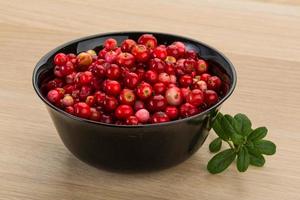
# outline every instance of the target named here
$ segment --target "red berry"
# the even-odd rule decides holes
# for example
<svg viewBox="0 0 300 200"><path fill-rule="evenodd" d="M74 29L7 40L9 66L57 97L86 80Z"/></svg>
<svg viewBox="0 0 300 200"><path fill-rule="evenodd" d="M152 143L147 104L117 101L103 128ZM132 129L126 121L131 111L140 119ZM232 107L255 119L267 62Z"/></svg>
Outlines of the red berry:
<svg viewBox="0 0 300 200"><path fill-rule="evenodd" d="M195 59L197 58L197 54L195 50L191 49L190 50L186 50L185 55L186 58L190 58Z"/></svg>
<svg viewBox="0 0 300 200"><path fill-rule="evenodd" d="M126 119L126 124L129 125L138 125L139 121L137 117L135 116L131 116Z"/></svg>
<svg viewBox="0 0 300 200"><path fill-rule="evenodd" d="M217 103L219 99L218 96L218 95L215 91L211 90L206 90L204 94L205 96L205 103L209 106L211 106Z"/></svg>
<svg viewBox="0 0 300 200"><path fill-rule="evenodd" d="M184 62L184 71L187 73L192 73L195 69L196 65L196 61L194 59L189 58L188 60L187 58Z"/></svg>
<svg viewBox="0 0 300 200"><path fill-rule="evenodd" d="M68 58L66 54L63 53L59 53L55 55L54 60L54 64L60 66L65 65L68 60Z"/></svg>
<svg viewBox="0 0 300 200"><path fill-rule="evenodd" d="M150 117L150 114L148 110L141 108L143 109L139 109L135 114L135 115L137 118L139 122L143 123L147 123Z"/></svg>
<svg viewBox="0 0 300 200"><path fill-rule="evenodd" d="M90 71L86 71L82 73L80 73L78 79L79 77L78 83L81 85L86 85L90 84L93 77L92 73Z"/></svg>
<svg viewBox="0 0 300 200"><path fill-rule="evenodd" d="M47 89L50 90L54 89L58 87L62 87L63 85L63 81L62 80L58 78L54 78L54 79L48 82L47 85Z"/></svg>
<svg viewBox="0 0 300 200"><path fill-rule="evenodd" d="M185 59L178 59L180 60L176 60L178 61L176 62L174 70L175 70L175 74L178 76L182 76L185 75L184 69L184 65Z"/></svg>
<svg viewBox="0 0 300 200"><path fill-rule="evenodd" d="M137 74L132 72L129 73L128 72L125 76L124 81L125 86L131 89L135 89L138 83L139 83L139 79Z"/></svg>
<svg viewBox="0 0 300 200"><path fill-rule="evenodd" d="M161 95L156 95L152 97L149 101L147 107L149 108L147 109L153 112L160 111L166 110L165 109L167 105L167 101L165 97Z"/></svg>
<svg viewBox="0 0 300 200"><path fill-rule="evenodd" d="M140 44L142 44L146 46L146 47L150 49L154 49L157 45L157 41L155 37L151 34L143 34L143 35L139 37L138 42Z"/></svg>
<svg viewBox="0 0 300 200"><path fill-rule="evenodd" d="M132 47L137 44L136 43L134 40L130 39L127 39L123 41L121 45L121 50L124 52L131 52Z"/></svg>
<svg viewBox="0 0 300 200"><path fill-rule="evenodd" d="M172 56L168 56L165 58L165 62L168 64L173 64L173 66L176 62L176 58Z"/></svg>
<svg viewBox="0 0 300 200"><path fill-rule="evenodd" d="M173 57L177 58L181 55L180 54L179 50L177 46L173 44L172 44L168 46L167 49L167 53L169 56L173 56Z"/></svg>
<svg viewBox="0 0 300 200"><path fill-rule="evenodd" d="M193 90L188 94L186 98L186 102L187 102L197 107L204 103L204 95L202 91L198 89L195 89Z"/></svg>
<svg viewBox="0 0 300 200"><path fill-rule="evenodd" d="M65 94L73 94L71 93L75 90L75 86L72 84L68 84L64 86L63 89L65 90Z"/></svg>
<svg viewBox="0 0 300 200"><path fill-rule="evenodd" d="M153 86L153 90L156 95L159 94L164 94L166 90L166 85L164 83L158 82L160 83L155 83Z"/></svg>
<svg viewBox="0 0 300 200"><path fill-rule="evenodd" d="M117 48L117 41L115 39L111 38L107 39L106 39L104 43L104 45L105 49L110 50L115 50L113 49Z"/></svg>
<svg viewBox="0 0 300 200"><path fill-rule="evenodd" d="M119 94L120 94L121 90L121 88L120 83L114 80L108 80L106 83L105 88L105 92L109 95L115 96Z"/></svg>
<svg viewBox="0 0 300 200"><path fill-rule="evenodd" d="M165 66L165 61L164 63L161 59L157 58L153 58L155 59L151 59L149 63L149 69L155 71L155 72L160 73L164 72Z"/></svg>
<svg viewBox="0 0 300 200"><path fill-rule="evenodd" d="M170 75L174 75L175 73L175 69L174 64L166 63L165 68L165 72Z"/></svg>
<svg viewBox="0 0 300 200"><path fill-rule="evenodd" d="M153 91L151 86L148 84L140 84L137 89L136 93L139 98L143 100L148 99L151 95L152 97L152 91Z"/></svg>
<svg viewBox="0 0 300 200"><path fill-rule="evenodd" d="M117 56L116 61L119 65L130 68L133 67L135 60L134 56L132 54L128 53L124 52L126 53L121 53Z"/></svg>
<svg viewBox="0 0 300 200"><path fill-rule="evenodd" d="M69 106L65 108L65 111L70 114L74 114L74 107L73 106Z"/></svg>
<svg viewBox="0 0 300 200"><path fill-rule="evenodd" d="M106 94L99 91L94 94L95 100L95 101L97 104L102 106L103 104L104 106L104 102L106 98Z"/></svg>
<svg viewBox="0 0 300 200"><path fill-rule="evenodd" d="M182 76L181 76L179 80L180 84L182 87L186 87L190 86L193 82L193 80L191 76L189 75L184 75Z"/></svg>
<svg viewBox="0 0 300 200"><path fill-rule="evenodd" d="M221 85L221 79L219 77L215 76L212 76L208 78L207 83L207 87L208 89L218 91L220 89Z"/></svg>
<svg viewBox="0 0 300 200"><path fill-rule="evenodd" d="M164 60L167 56L167 51L165 46L163 45L159 45L161 46L156 47L153 51L152 53L153 57L158 58Z"/></svg>
<svg viewBox="0 0 300 200"><path fill-rule="evenodd" d="M179 56L183 56L185 53L185 44L181 42L177 41L172 43L172 44L176 46L178 50Z"/></svg>
<svg viewBox="0 0 300 200"><path fill-rule="evenodd" d="M180 116L183 117L187 117L195 115L199 113L199 109L195 106L193 106L193 105L189 103L185 103L186 104L182 104L180 107Z"/></svg>
<svg viewBox="0 0 300 200"><path fill-rule="evenodd" d="M109 63L114 63L116 61L118 54L114 51L109 51L105 54L105 58L104 56L106 62Z"/></svg>
<svg viewBox="0 0 300 200"><path fill-rule="evenodd" d="M64 96L64 98L62 100L62 102L63 106L68 107L68 106L72 106L74 104L74 100L72 96L68 95Z"/></svg>
<svg viewBox="0 0 300 200"><path fill-rule="evenodd" d="M96 102L96 98L93 96L88 96L87 95L86 100L85 102L90 106L94 106Z"/></svg>
<svg viewBox="0 0 300 200"><path fill-rule="evenodd" d="M170 75L164 72L162 73L160 73L158 77L159 82L161 82L167 85L171 82Z"/></svg>
<svg viewBox="0 0 300 200"><path fill-rule="evenodd" d="M103 103L104 109L109 112L113 111L117 108L118 104L118 102L116 98L111 96L106 96L106 97Z"/></svg>
<svg viewBox="0 0 300 200"><path fill-rule="evenodd" d="M89 96L90 95L92 90L90 86L82 86L79 93L79 98L84 101L86 100L87 96Z"/></svg>
<svg viewBox="0 0 300 200"><path fill-rule="evenodd" d="M92 60L92 56L89 53L83 52L79 54L78 53L76 60L77 58L77 62L78 66L83 67L87 67L92 64L93 58Z"/></svg>
<svg viewBox="0 0 300 200"><path fill-rule="evenodd" d="M178 87L170 87L172 88L168 88L165 94L166 99L169 104L172 105L176 106L181 104L183 100L183 97L181 91Z"/></svg>
<svg viewBox="0 0 300 200"><path fill-rule="evenodd" d="M155 71L151 70L147 70L149 71L146 71L144 75L145 81L151 84L156 83L158 79L158 75Z"/></svg>
<svg viewBox="0 0 300 200"><path fill-rule="evenodd" d="M199 89L203 91L207 90L207 85L205 81L200 80L196 82L193 84L193 89Z"/></svg>
<svg viewBox="0 0 300 200"><path fill-rule="evenodd" d="M178 111L177 107L173 106L168 106L165 111L165 112L170 119L172 120L177 119L179 115L179 111Z"/></svg>
<svg viewBox="0 0 300 200"><path fill-rule="evenodd" d="M120 94L119 99L121 104L132 105L134 104L136 98L134 92L132 90L128 89L123 89Z"/></svg>
<svg viewBox="0 0 300 200"><path fill-rule="evenodd" d="M96 121L100 121L101 117L101 113L99 111L98 112L96 108L92 108L90 109L91 111L90 119Z"/></svg>
<svg viewBox="0 0 300 200"><path fill-rule="evenodd" d="M134 110L137 111L141 109L145 108L143 101L137 100L134 104Z"/></svg>
<svg viewBox="0 0 300 200"><path fill-rule="evenodd" d="M59 102L60 98L61 100L61 97L58 91L54 89L52 90L50 90L47 95L47 99L52 103L56 103Z"/></svg>
<svg viewBox="0 0 300 200"><path fill-rule="evenodd" d="M100 117L100 121L107 124L111 124L115 121L113 121L113 117L110 115L102 114Z"/></svg>
<svg viewBox="0 0 300 200"><path fill-rule="evenodd" d="M96 77L100 78L104 78L106 74L106 69L103 65L97 64L96 65L92 67L91 71Z"/></svg>
<svg viewBox="0 0 300 200"><path fill-rule="evenodd" d="M151 123L161 123L170 121L170 120L167 114L163 112L157 112L153 114L151 118Z"/></svg>
<svg viewBox="0 0 300 200"><path fill-rule="evenodd" d="M111 64L107 69L106 71L106 75L109 79L113 80L117 80L120 76L121 74L121 70L119 66L115 64Z"/></svg>
<svg viewBox="0 0 300 200"><path fill-rule="evenodd" d="M105 56L108 51L109 50L103 49L99 51L98 56L100 58L105 58Z"/></svg>
<svg viewBox="0 0 300 200"><path fill-rule="evenodd" d="M190 88L186 87L188 88L182 88L180 89L184 100L185 98L186 100L187 95L191 92Z"/></svg>
<svg viewBox="0 0 300 200"><path fill-rule="evenodd" d="M89 118L91 115L90 105L89 107L86 103L80 102L78 104L77 102L74 106L74 114L79 117L85 118Z"/></svg>
<svg viewBox="0 0 300 200"><path fill-rule="evenodd" d="M211 76L211 75L207 73L203 73L202 75L201 73L200 80L202 80L206 82L208 81L208 80Z"/></svg>
<svg viewBox="0 0 300 200"><path fill-rule="evenodd" d="M198 60L195 68L198 74L202 74L207 72L208 68L208 66L206 62L204 60L200 59L201 60Z"/></svg>
<svg viewBox="0 0 300 200"><path fill-rule="evenodd" d="M132 47L131 52L132 54L138 62L145 62L149 60L150 55L149 51L145 45L144 45L138 44L140 45L136 45Z"/></svg>
<svg viewBox="0 0 300 200"><path fill-rule="evenodd" d="M127 105L120 105L120 107L119 105L115 111L115 115L118 119L122 119L124 120L132 115L133 115L133 110L131 106Z"/></svg>

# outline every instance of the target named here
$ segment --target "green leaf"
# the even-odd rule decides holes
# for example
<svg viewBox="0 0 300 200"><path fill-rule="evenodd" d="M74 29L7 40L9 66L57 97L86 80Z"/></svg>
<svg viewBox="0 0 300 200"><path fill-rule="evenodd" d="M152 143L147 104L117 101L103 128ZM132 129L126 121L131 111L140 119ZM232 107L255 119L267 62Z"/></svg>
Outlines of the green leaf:
<svg viewBox="0 0 300 200"><path fill-rule="evenodd" d="M238 130L237 132L235 125L236 127L235 123L236 123L234 118L231 116L227 114L226 115L225 114L221 120L221 124L223 128L227 135L231 136L231 135L235 133L236 134L238 134Z"/></svg>
<svg viewBox="0 0 300 200"><path fill-rule="evenodd" d="M248 135L252 130L251 127L252 126L251 122L248 117L244 114L239 113L234 116L235 122L236 120L235 127L240 134L244 136Z"/></svg>
<svg viewBox="0 0 300 200"><path fill-rule="evenodd" d="M254 147L259 150L262 154L268 155L272 155L275 154L276 150L276 146L273 142L266 140L261 140L254 142Z"/></svg>
<svg viewBox="0 0 300 200"><path fill-rule="evenodd" d="M261 167L265 164L265 160L264 156L260 154L258 155L256 155L249 153L250 159L250 164L254 166Z"/></svg>
<svg viewBox="0 0 300 200"><path fill-rule="evenodd" d="M215 174L219 173L225 170L234 160L236 156L236 154L234 150L232 149L227 149L217 154L208 162L207 169L210 173Z"/></svg>
<svg viewBox="0 0 300 200"><path fill-rule="evenodd" d="M221 124L221 123L223 116L220 112L217 115L215 120L213 124L213 129L218 136L222 139L226 141L230 140L229 139L229 137L224 130Z"/></svg>
<svg viewBox="0 0 300 200"><path fill-rule="evenodd" d="M248 140L253 141L257 141L262 139L266 136L268 131L266 127L261 127L257 128L253 131L252 131L248 137Z"/></svg>
<svg viewBox="0 0 300 200"><path fill-rule="evenodd" d="M234 144L237 145L243 144L245 139L244 137L238 134L234 133L231 135L231 139Z"/></svg>
<svg viewBox="0 0 300 200"><path fill-rule="evenodd" d="M221 138L217 138L215 139L211 142L209 146L209 150L214 153L219 151L221 148L222 144L222 140Z"/></svg>
<svg viewBox="0 0 300 200"><path fill-rule="evenodd" d="M250 161L249 154L247 148L243 146L238 153L237 160L237 167L238 171L243 172L245 172L248 168Z"/></svg>

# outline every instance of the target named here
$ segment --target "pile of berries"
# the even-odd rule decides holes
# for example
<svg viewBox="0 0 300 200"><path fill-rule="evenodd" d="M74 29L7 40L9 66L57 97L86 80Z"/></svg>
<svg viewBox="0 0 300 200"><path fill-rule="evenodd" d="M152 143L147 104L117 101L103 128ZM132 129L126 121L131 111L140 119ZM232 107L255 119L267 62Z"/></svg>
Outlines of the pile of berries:
<svg viewBox="0 0 300 200"><path fill-rule="evenodd" d="M135 41L131 39L125 39L119 46L115 39L111 38L104 41L103 48L97 53L93 50L82 52L77 55L71 53L67 54L61 53L56 54L54 58L54 78L46 82L42 85L48 100L53 104L71 114L79 117L96 121L113 124L119 124L134 125L152 123L160 123L170 121L195 115L217 103L219 99L220 90L222 83L220 78L209 73L209 67L206 61L200 58L194 50L186 48L185 44L179 41L174 42L169 45L161 45L157 43L157 39L151 34L143 34Z"/></svg>

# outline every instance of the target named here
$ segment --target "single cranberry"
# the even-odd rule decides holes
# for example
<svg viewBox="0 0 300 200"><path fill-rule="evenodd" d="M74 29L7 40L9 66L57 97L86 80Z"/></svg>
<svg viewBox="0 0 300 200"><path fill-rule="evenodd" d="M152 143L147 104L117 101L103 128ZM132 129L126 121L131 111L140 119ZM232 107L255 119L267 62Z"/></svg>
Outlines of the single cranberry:
<svg viewBox="0 0 300 200"><path fill-rule="evenodd" d="M200 80L202 80L206 82L208 81L208 80L211 76L211 75L207 73L203 73L202 75L201 73Z"/></svg>
<svg viewBox="0 0 300 200"><path fill-rule="evenodd" d="M178 76L182 76L185 75L184 69L184 65L185 59L178 59L180 60L176 60L178 61L176 62L174 70L175 70L175 74Z"/></svg>
<svg viewBox="0 0 300 200"><path fill-rule="evenodd" d="M145 45L138 44L138 45L133 46L131 52L132 54L138 62L145 62L149 60L150 55L149 51Z"/></svg>
<svg viewBox="0 0 300 200"><path fill-rule="evenodd" d="M183 97L183 99L187 99L186 98L191 91L189 87L185 88L182 88L180 89Z"/></svg>
<svg viewBox="0 0 300 200"><path fill-rule="evenodd" d="M153 57L158 58L163 60L166 59L167 55L167 51L165 46L164 45L160 45L158 46L154 49L152 53Z"/></svg>
<svg viewBox="0 0 300 200"><path fill-rule="evenodd" d="M120 94L121 90L121 88L120 83L114 80L108 80L106 83L105 88L105 92L109 95L115 96Z"/></svg>
<svg viewBox="0 0 300 200"><path fill-rule="evenodd" d="M74 72L74 67L72 62L68 61L67 61L65 65L60 66L60 71L63 76L66 76Z"/></svg>
<svg viewBox="0 0 300 200"><path fill-rule="evenodd" d="M152 112L161 111L165 110L165 109L167 105L167 101L165 97L161 95L156 95L152 97L148 102L147 108Z"/></svg>
<svg viewBox="0 0 300 200"><path fill-rule="evenodd" d="M151 70L147 70L149 71L146 71L144 75L145 81L151 84L152 84L156 83L158 79L158 75L155 71Z"/></svg>
<svg viewBox="0 0 300 200"><path fill-rule="evenodd" d="M136 116L131 116L126 119L126 124L129 125L138 125L139 124L139 120L138 119Z"/></svg>
<svg viewBox="0 0 300 200"><path fill-rule="evenodd" d="M170 83L176 84L177 82L177 77L175 75L171 74L170 77Z"/></svg>
<svg viewBox="0 0 300 200"><path fill-rule="evenodd" d="M65 90L62 88L56 88L54 89L58 92L59 96L60 99L64 97L65 93Z"/></svg>
<svg viewBox="0 0 300 200"><path fill-rule="evenodd" d="M134 92L132 90L128 89L127 90L126 88L122 90L120 94L119 99L121 104L132 105L134 104L136 98Z"/></svg>
<svg viewBox="0 0 300 200"><path fill-rule="evenodd" d="M177 119L179 115L179 111L178 111L177 107L173 106L168 106L165 111L165 112L170 119L173 120Z"/></svg>
<svg viewBox="0 0 300 200"><path fill-rule="evenodd" d="M119 65L126 67L131 68L134 66L135 59L133 55L130 53L128 53L124 52L126 53L121 53L117 56L116 61Z"/></svg>
<svg viewBox="0 0 300 200"><path fill-rule="evenodd" d="M192 116L199 113L199 109L197 107L192 105L193 104L187 103L185 103L181 105L180 108L180 116L183 117L187 117Z"/></svg>
<svg viewBox="0 0 300 200"><path fill-rule="evenodd" d="M170 120L167 114L163 112L157 112L153 114L151 118L151 123L161 123L170 121Z"/></svg>
<svg viewBox="0 0 300 200"><path fill-rule="evenodd" d="M187 102L197 107L204 103L204 93L199 89L195 89L193 90L188 94L186 98L186 102Z"/></svg>
<svg viewBox="0 0 300 200"><path fill-rule="evenodd" d="M157 39L151 34L145 34L141 35L138 39L138 43L141 44L145 45L146 47L150 49L154 49L157 45Z"/></svg>
<svg viewBox="0 0 300 200"><path fill-rule="evenodd" d="M79 97L81 100L85 101L88 95L89 96L90 95L92 90L90 86L84 86L86 85L82 86L80 90Z"/></svg>
<svg viewBox="0 0 300 200"><path fill-rule="evenodd" d="M161 82L167 85L171 82L170 75L164 72L162 74L161 72L158 76L159 83L160 82Z"/></svg>
<svg viewBox="0 0 300 200"><path fill-rule="evenodd" d="M126 39L122 42L121 46L121 50L124 52L131 52L132 47L137 44L136 43L134 40L130 39Z"/></svg>
<svg viewBox="0 0 300 200"><path fill-rule="evenodd" d="M158 82L159 83L155 83L153 86L153 90L156 95L158 94L162 94L163 95L165 93L166 89L166 85L164 83Z"/></svg>
<svg viewBox="0 0 300 200"><path fill-rule="evenodd" d="M136 100L138 101L135 101L134 106L135 107L133 107L135 111L137 111L141 109L145 108L144 103L144 102L140 100Z"/></svg>
<svg viewBox="0 0 300 200"><path fill-rule="evenodd" d="M204 94L205 98L205 103L209 106L211 106L217 103L219 99L218 96L218 95L215 91L211 90L206 90Z"/></svg>
<svg viewBox="0 0 300 200"><path fill-rule="evenodd" d="M117 41L116 40L112 38L109 38L104 41L104 45L105 49L110 50L115 50L113 49L117 48Z"/></svg>
<svg viewBox="0 0 300 200"><path fill-rule="evenodd" d="M174 42L171 44L176 46L178 50L179 56L184 56L186 47L185 48L185 44L181 42L177 41L175 42Z"/></svg>
<svg viewBox="0 0 300 200"><path fill-rule="evenodd" d="M83 102L78 102L80 103L76 103L74 106L74 114L79 117L85 118L89 118L91 115L91 111L90 106Z"/></svg>
<svg viewBox="0 0 300 200"><path fill-rule="evenodd" d="M176 106L181 104L183 100L183 97L181 91L178 87L170 87L172 88L168 88L165 94L166 99L169 104L172 105Z"/></svg>
<svg viewBox="0 0 300 200"><path fill-rule="evenodd" d="M70 95L65 95L63 99L62 98L62 102L63 106L67 107L68 106L72 106L74 104L74 100L72 96Z"/></svg>
<svg viewBox="0 0 300 200"><path fill-rule="evenodd" d="M74 107L73 106L69 106L65 108L65 111L68 113L73 115L74 113Z"/></svg>
<svg viewBox="0 0 300 200"><path fill-rule="evenodd" d="M160 73L164 72L165 66L165 62L158 58L153 58L155 59L151 59L149 62L149 69L158 72L156 73Z"/></svg>
<svg viewBox="0 0 300 200"><path fill-rule="evenodd" d="M130 72L126 74L124 80L124 82L125 86L131 89L135 89L139 82L139 79L137 74L132 72Z"/></svg>
<svg viewBox="0 0 300 200"><path fill-rule="evenodd" d="M170 56L174 56L172 57L178 58L180 55L180 53L177 46L173 44L172 44L168 46L167 49L167 54Z"/></svg>
<svg viewBox="0 0 300 200"><path fill-rule="evenodd" d="M124 120L129 117L133 115L133 110L131 106L127 105L120 105L120 107L119 105L115 111L115 115L118 119L122 119Z"/></svg>
<svg viewBox="0 0 300 200"><path fill-rule="evenodd" d="M111 64L106 71L106 75L109 79L113 80L117 80L120 76L121 74L121 70L119 66L115 64Z"/></svg>
<svg viewBox="0 0 300 200"><path fill-rule="evenodd" d="M76 74L74 71L73 73L69 74L65 77L65 81L67 84L71 84L74 83L75 78Z"/></svg>
<svg viewBox="0 0 300 200"><path fill-rule="evenodd" d="M140 84L137 89L136 93L139 98L143 100L148 99L151 95L152 97L152 91L153 93L152 87L148 84Z"/></svg>
<svg viewBox="0 0 300 200"><path fill-rule="evenodd" d="M219 77L215 76L212 76L208 78L207 83L207 87L208 89L218 91L220 89L221 85L221 79Z"/></svg>
<svg viewBox="0 0 300 200"><path fill-rule="evenodd" d="M99 51L98 56L100 58L104 59L106 54L108 51L109 50L103 49Z"/></svg>
<svg viewBox="0 0 300 200"><path fill-rule="evenodd" d="M137 118L139 122L143 123L147 123L150 117L150 115L149 111L143 108L141 109L139 109L135 114L135 115Z"/></svg>
<svg viewBox="0 0 300 200"><path fill-rule="evenodd" d="M207 72L208 68L208 66L206 62L204 60L200 59L197 61L196 67L195 68L198 74L202 74Z"/></svg>
<svg viewBox="0 0 300 200"><path fill-rule="evenodd" d="M170 75L174 75L175 73L175 69L174 64L166 63L165 68L165 72Z"/></svg>
<svg viewBox="0 0 300 200"><path fill-rule="evenodd" d="M96 121L100 121L101 117L101 113L95 108L90 108L91 112L90 119Z"/></svg>
<svg viewBox="0 0 300 200"><path fill-rule="evenodd" d="M71 93L75 90L75 86L72 84L68 84L64 86L63 89L65 90L65 94L73 94Z"/></svg>
<svg viewBox="0 0 300 200"><path fill-rule="evenodd" d="M195 50L191 49L187 50L186 49L185 56L186 58L190 58L195 59L197 58L197 54Z"/></svg>
<svg viewBox="0 0 300 200"><path fill-rule="evenodd" d="M92 64L92 62L93 60L91 55L85 52L83 52L77 55L77 60L78 66L83 67L87 67Z"/></svg>
<svg viewBox="0 0 300 200"><path fill-rule="evenodd" d="M47 90L51 90L57 88L58 87L62 87L63 85L63 81L61 79L57 78L56 78L52 80L47 83Z"/></svg>
<svg viewBox="0 0 300 200"><path fill-rule="evenodd" d="M93 77L92 73L89 71L85 71L85 72L78 74L78 80L77 82L81 85L86 85L90 84ZM76 82L76 77L75 80Z"/></svg>
<svg viewBox="0 0 300 200"><path fill-rule="evenodd" d="M99 64L94 64L96 65L92 67L91 71L96 77L100 78L104 78L106 74L106 69L103 65Z"/></svg>
<svg viewBox="0 0 300 200"><path fill-rule="evenodd" d="M58 103L61 98L61 97L58 91L54 89L52 90L50 90L47 95L47 99L52 103Z"/></svg>
<svg viewBox="0 0 300 200"><path fill-rule="evenodd" d="M108 51L105 55L105 61L108 63L114 63L116 61L118 54L114 51Z"/></svg>
<svg viewBox="0 0 300 200"><path fill-rule="evenodd" d="M110 96L106 96L106 97L103 104L105 110L109 112L112 112L113 111L117 108L118 104L118 100L114 97Z"/></svg>
<svg viewBox="0 0 300 200"><path fill-rule="evenodd" d="M182 87L186 87L190 86L193 82L193 80L191 76L189 75L184 75L182 76L181 76L179 80L180 84Z"/></svg>
<svg viewBox="0 0 300 200"><path fill-rule="evenodd" d="M103 114L100 116L100 121L107 124L113 124L114 121L112 116L111 115Z"/></svg>
<svg viewBox="0 0 300 200"><path fill-rule="evenodd" d="M190 74L191 73L194 71L197 63L196 62L194 59L188 58L189 59L185 59L184 64L184 70L185 72Z"/></svg>
<svg viewBox="0 0 300 200"><path fill-rule="evenodd" d="M90 95L91 96L87 96L86 99L85 103L86 102L89 106L94 106L96 102L96 98L95 97Z"/></svg>
<svg viewBox="0 0 300 200"><path fill-rule="evenodd" d="M199 89L203 91L206 91L207 89L207 83L205 81L199 80L200 81L196 81L193 85L193 89Z"/></svg>
<svg viewBox="0 0 300 200"><path fill-rule="evenodd" d="M55 55L54 60L54 64L60 66L65 65L68 60L68 58L66 54L63 53L59 53Z"/></svg>
<svg viewBox="0 0 300 200"><path fill-rule="evenodd" d="M58 66L58 65L54 67L54 75L59 78L63 78L63 75L61 71L61 66Z"/></svg>
<svg viewBox="0 0 300 200"><path fill-rule="evenodd" d="M106 94L102 92L98 91L94 94L94 95L96 103L101 106L104 105L104 102L106 98Z"/></svg>

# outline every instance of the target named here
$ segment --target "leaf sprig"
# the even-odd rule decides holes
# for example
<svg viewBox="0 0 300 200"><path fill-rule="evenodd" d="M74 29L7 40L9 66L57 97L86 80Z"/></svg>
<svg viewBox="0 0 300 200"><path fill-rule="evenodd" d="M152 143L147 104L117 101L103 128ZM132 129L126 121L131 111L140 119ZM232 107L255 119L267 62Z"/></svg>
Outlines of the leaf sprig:
<svg viewBox="0 0 300 200"><path fill-rule="evenodd" d="M275 154L276 150L276 145L272 142L264 139L266 136L268 131L266 127L260 127L253 130L251 122L245 114L237 114L233 117L227 114L224 115L219 112L213 124L213 128L218 137L211 142L209 146L209 150L213 153L217 153L208 163L207 168L210 173L215 174L219 173L225 170L236 158L236 164L238 171L243 172L247 170L250 165L261 167L265 164L265 159L263 155L271 155ZM223 143L227 143L230 147L220 152Z"/></svg>

